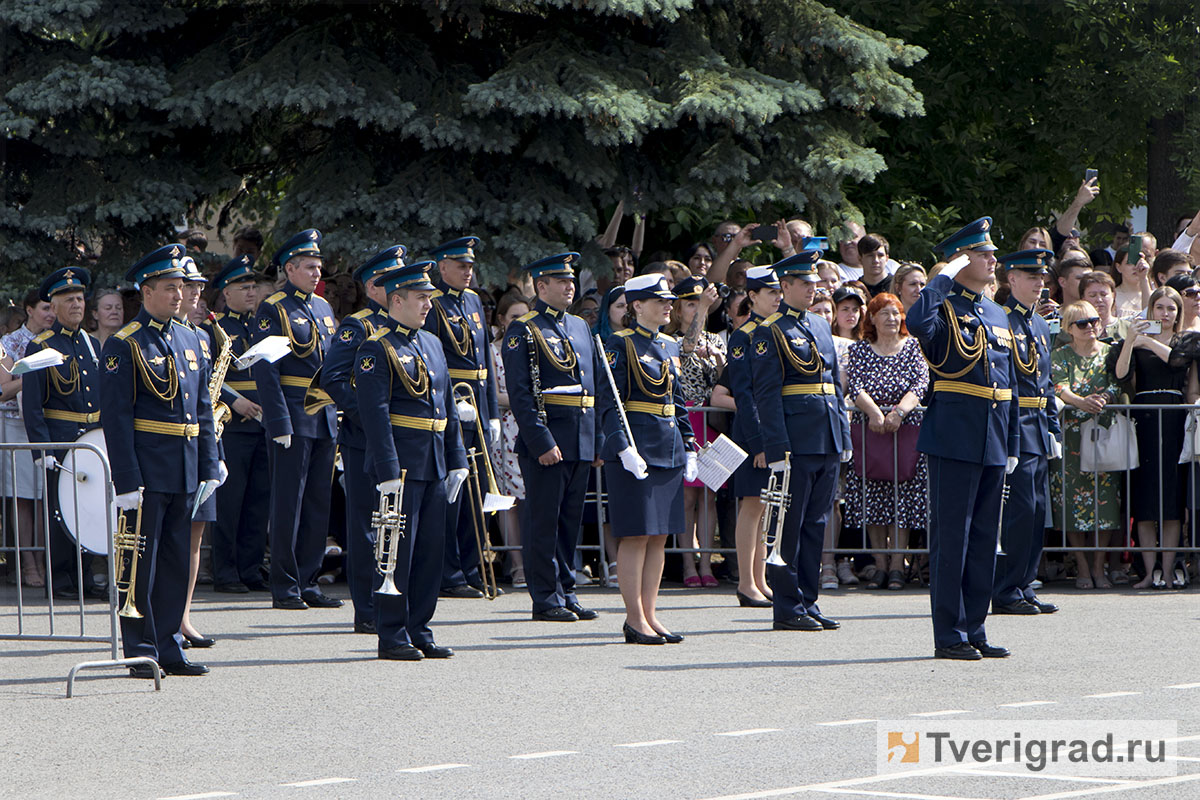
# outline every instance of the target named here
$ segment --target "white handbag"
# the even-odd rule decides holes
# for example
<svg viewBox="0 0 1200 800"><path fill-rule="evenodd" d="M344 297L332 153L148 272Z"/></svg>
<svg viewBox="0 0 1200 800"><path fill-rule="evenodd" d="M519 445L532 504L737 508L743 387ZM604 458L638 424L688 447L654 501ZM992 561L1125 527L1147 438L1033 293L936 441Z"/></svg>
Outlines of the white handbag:
<svg viewBox="0 0 1200 800"><path fill-rule="evenodd" d="M1185 464L1200 461L1200 409L1193 408L1188 413L1179 464Z"/></svg>
<svg viewBox="0 0 1200 800"><path fill-rule="evenodd" d="M1081 450L1080 457L1082 472L1118 472L1139 467L1139 457L1135 424L1131 418L1117 413L1109 427L1103 427L1094 416L1081 424Z"/></svg>

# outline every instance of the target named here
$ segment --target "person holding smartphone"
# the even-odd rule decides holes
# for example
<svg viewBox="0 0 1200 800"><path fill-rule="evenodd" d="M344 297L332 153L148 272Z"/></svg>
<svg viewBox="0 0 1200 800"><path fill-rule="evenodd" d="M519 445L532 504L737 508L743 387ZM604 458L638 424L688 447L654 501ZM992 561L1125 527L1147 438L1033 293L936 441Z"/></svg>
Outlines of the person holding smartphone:
<svg viewBox="0 0 1200 800"><path fill-rule="evenodd" d="M1136 317L1149 306L1152 289L1149 277L1150 265L1142 251L1142 240L1140 236L1133 236L1126 247L1118 250L1112 269L1112 275L1116 286L1115 297L1116 317Z"/></svg>

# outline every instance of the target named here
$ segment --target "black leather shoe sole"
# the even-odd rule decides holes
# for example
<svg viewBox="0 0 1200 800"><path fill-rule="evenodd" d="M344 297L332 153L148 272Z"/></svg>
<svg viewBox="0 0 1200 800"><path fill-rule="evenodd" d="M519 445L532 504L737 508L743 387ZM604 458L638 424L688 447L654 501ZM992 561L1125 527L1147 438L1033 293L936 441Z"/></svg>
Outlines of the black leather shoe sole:
<svg viewBox="0 0 1200 800"><path fill-rule="evenodd" d="M162 664L161 668L167 675L180 676L198 676L207 674L210 670L207 666L192 662L184 661L171 664Z"/></svg>
<svg viewBox="0 0 1200 800"><path fill-rule="evenodd" d="M273 608L277 609L292 610L306 610L309 606L305 601L298 597L288 597L286 598L273 600Z"/></svg>
<svg viewBox="0 0 1200 800"><path fill-rule="evenodd" d="M809 614L810 617L818 622L824 630L838 630L841 626L839 622L819 614Z"/></svg>
<svg viewBox="0 0 1200 800"><path fill-rule="evenodd" d="M982 655L974 647L966 643L960 643L950 647L940 648L935 649L934 657L939 659L962 660L982 660Z"/></svg>
<svg viewBox="0 0 1200 800"><path fill-rule="evenodd" d="M820 622L810 616L798 616L788 620L780 621L776 621L772 624L774 630L820 631L825 630Z"/></svg>
<svg viewBox="0 0 1200 800"><path fill-rule="evenodd" d="M993 605L992 614L1003 615L1036 615L1041 613L1040 609L1036 606L1025 601L1020 601L1015 603L1003 605Z"/></svg>
<svg viewBox="0 0 1200 800"><path fill-rule="evenodd" d="M994 646L989 644L985 641L976 643L970 643L970 646L976 650L984 658L1005 658L1010 656L1010 651L1004 647Z"/></svg>
<svg viewBox="0 0 1200 800"><path fill-rule="evenodd" d="M600 615L594 610L588 609L577 603L566 605L566 609L575 614L579 620L594 620Z"/></svg>
<svg viewBox="0 0 1200 800"><path fill-rule="evenodd" d="M419 649L411 645L404 645L390 648L380 648L378 651L378 658L388 660L415 661L423 660L425 656Z"/></svg>
<svg viewBox="0 0 1200 800"><path fill-rule="evenodd" d="M310 607L317 608L339 608L344 605L343 601L339 599L320 594L321 595L314 595L302 596L302 601Z"/></svg>
<svg viewBox="0 0 1200 800"><path fill-rule="evenodd" d="M239 583L232 583L230 584L214 584L213 590L219 593L242 594L249 593L250 589L245 584Z"/></svg>
<svg viewBox="0 0 1200 800"><path fill-rule="evenodd" d="M454 653L452 649L448 647L439 646L435 644L418 646L418 648L425 658L436 659L444 659L453 657Z"/></svg>
<svg viewBox="0 0 1200 800"><path fill-rule="evenodd" d="M354 632L360 634L368 634L373 635L377 634L377 629L375 623L367 621L369 622L358 622L354 624Z"/></svg>
<svg viewBox="0 0 1200 800"><path fill-rule="evenodd" d="M565 622L571 622L578 621L576 614L568 609L559 607L539 612L533 612L532 619L536 621Z"/></svg>
<svg viewBox="0 0 1200 800"><path fill-rule="evenodd" d="M439 592L439 596L445 598L478 599L485 597L484 593L478 589L465 584L442 589Z"/></svg>

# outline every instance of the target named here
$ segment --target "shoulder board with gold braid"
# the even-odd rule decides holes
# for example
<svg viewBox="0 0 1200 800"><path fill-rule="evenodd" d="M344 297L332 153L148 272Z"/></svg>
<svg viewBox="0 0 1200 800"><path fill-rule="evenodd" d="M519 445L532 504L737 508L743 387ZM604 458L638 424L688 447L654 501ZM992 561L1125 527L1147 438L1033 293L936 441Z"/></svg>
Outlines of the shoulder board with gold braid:
<svg viewBox="0 0 1200 800"><path fill-rule="evenodd" d="M463 296L471 295L473 296L478 294L474 290L468 287L462 291Z"/></svg>
<svg viewBox="0 0 1200 800"><path fill-rule="evenodd" d="M137 321L134 321L129 323L113 335L119 340L123 340L137 331L141 328L141 323Z"/></svg>
<svg viewBox="0 0 1200 800"><path fill-rule="evenodd" d="M373 315L375 313L371 308L365 308L361 310L350 315L351 318L361 320Z"/></svg>
<svg viewBox="0 0 1200 800"><path fill-rule="evenodd" d="M526 314L518 318L517 321L522 322L527 322L533 319L537 316L539 312L535 311L531 311Z"/></svg>
<svg viewBox="0 0 1200 800"><path fill-rule="evenodd" d="M286 292L280 291L268 297L264 302L270 304L274 304L278 302L287 296Z"/></svg>
<svg viewBox="0 0 1200 800"><path fill-rule="evenodd" d="M34 343L41 344L53 336L55 332L53 329L48 329L36 335L32 342Z"/></svg>
<svg viewBox="0 0 1200 800"><path fill-rule="evenodd" d="M765 318L761 323L762 326L769 326L773 324L777 321L782 318L783 314L776 312Z"/></svg>
<svg viewBox="0 0 1200 800"><path fill-rule="evenodd" d="M679 339L674 336L660 331L656 338L657 341L669 343L678 343Z"/></svg>
<svg viewBox="0 0 1200 800"><path fill-rule="evenodd" d="M214 315L215 320L218 321L226 317L226 312L216 312Z"/></svg>
<svg viewBox="0 0 1200 800"><path fill-rule="evenodd" d="M631 336L634 332L634 330L628 328L615 332L615 335L619 337L626 337Z"/></svg>
<svg viewBox="0 0 1200 800"><path fill-rule="evenodd" d="M431 299L436 299L442 297L445 293L439 289L435 289L431 294Z"/></svg>
<svg viewBox="0 0 1200 800"><path fill-rule="evenodd" d="M381 339L388 333L388 329L385 327L380 327L367 337L367 341L377 341Z"/></svg>
<svg viewBox="0 0 1200 800"><path fill-rule="evenodd" d="M755 330L759 323L752 321L748 321L738 328L739 331L747 334L751 334Z"/></svg>

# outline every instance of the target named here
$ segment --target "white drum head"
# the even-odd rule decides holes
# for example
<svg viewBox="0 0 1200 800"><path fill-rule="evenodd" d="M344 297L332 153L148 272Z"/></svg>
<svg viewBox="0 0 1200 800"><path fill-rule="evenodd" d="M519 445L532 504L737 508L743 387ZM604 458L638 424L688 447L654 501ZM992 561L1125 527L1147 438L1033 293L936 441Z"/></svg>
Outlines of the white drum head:
<svg viewBox="0 0 1200 800"><path fill-rule="evenodd" d="M67 533L79 543L83 550L95 555L107 555L109 551L109 529L104 522L105 499L108 487L102 462L95 452L87 449L68 450L62 460L65 469L59 473L58 488L59 514ZM92 444L107 454L103 430L98 428L86 432L77 439L77 443ZM109 505L111 530L116 528L116 506Z"/></svg>

